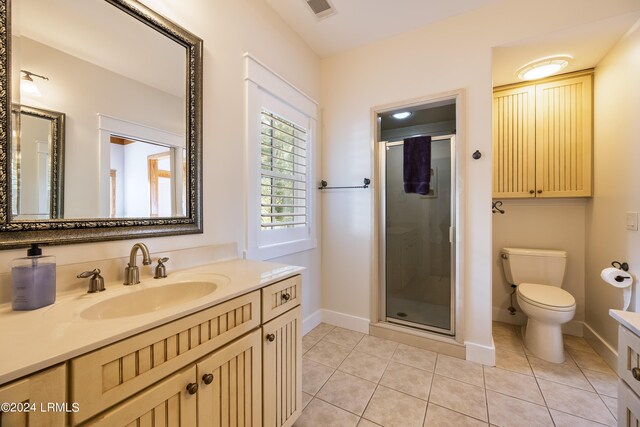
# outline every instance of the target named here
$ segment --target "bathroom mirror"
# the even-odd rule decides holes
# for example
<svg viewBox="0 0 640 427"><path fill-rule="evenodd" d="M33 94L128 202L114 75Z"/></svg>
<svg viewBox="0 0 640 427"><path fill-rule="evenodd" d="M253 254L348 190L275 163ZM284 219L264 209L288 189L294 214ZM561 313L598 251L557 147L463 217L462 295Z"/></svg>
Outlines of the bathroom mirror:
<svg viewBox="0 0 640 427"><path fill-rule="evenodd" d="M56 244L194 233L202 232L201 207L201 164L202 40L135 0L0 0L0 66L0 87L9 89L0 93L2 113L0 138L0 247L15 247L34 242ZM34 158L39 158L40 167L34 169L26 158L26 138L37 139ZM50 124L51 138L29 136L25 126L45 128L46 120Z"/></svg>
<svg viewBox="0 0 640 427"><path fill-rule="evenodd" d="M18 220L27 220L31 219L42 220L63 218L64 164L64 132L65 114L58 112L21 105L13 104L11 118L11 153L10 157L11 167L11 205L12 217Z"/></svg>

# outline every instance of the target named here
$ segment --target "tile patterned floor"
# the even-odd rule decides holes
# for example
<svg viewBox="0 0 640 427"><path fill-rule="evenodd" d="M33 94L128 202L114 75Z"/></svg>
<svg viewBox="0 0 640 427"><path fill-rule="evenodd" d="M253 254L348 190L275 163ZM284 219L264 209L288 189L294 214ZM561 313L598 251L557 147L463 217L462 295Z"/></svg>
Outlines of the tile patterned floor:
<svg viewBox="0 0 640 427"><path fill-rule="evenodd" d="M617 376L582 338L564 336L567 359L563 364L553 364L537 358L525 348L514 326L495 322L493 329L497 358L497 367L489 367L326 324L320 325L303 337L303 412L294 427L397 426L401 427L444 426L553 426L616 426Z"/></svg>

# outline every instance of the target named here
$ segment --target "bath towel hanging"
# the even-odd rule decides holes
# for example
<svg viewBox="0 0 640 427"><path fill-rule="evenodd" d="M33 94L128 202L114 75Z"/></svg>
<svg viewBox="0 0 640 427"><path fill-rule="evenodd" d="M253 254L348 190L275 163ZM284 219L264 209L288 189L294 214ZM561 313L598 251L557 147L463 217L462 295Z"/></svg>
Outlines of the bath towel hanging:
<svg viewBox="0 0 640 427"><path fill-rule="evenodd" d="M404 139L403 150L403 166L404 188L405 193L415 193L425 195L429 195L431 172L431 136L421 136Z"/></svg>

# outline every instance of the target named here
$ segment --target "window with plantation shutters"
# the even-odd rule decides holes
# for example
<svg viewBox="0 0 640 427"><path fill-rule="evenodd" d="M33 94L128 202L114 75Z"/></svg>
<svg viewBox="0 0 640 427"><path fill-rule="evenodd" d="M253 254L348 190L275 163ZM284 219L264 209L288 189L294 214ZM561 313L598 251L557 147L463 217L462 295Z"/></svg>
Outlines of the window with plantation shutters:
<svg viewBox="0 0 640 427"><path fill-rule="evenodd" d="M245 54L247 97L247 133L246 168L247 186L246 221L247 225L245 253L247 258L270 259L311 249L317 247L314 203L315 197L314 185L317 181L314 170L317 103L249 55Z"/></svg>
<svg viewBox="0 0 640 427"><path fill-rule="evenodd" d="M308 223L307 208L307 130L290 122L276 114L263 109L261 113L261 183L261 228L265 230L298 227L306 227Z"/></svg>

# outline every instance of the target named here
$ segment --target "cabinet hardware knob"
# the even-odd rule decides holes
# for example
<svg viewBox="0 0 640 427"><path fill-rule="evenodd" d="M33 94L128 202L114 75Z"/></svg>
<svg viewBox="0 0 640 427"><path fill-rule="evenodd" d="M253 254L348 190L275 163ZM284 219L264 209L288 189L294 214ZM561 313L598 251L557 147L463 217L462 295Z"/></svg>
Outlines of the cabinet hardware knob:
<svg viewBox="0 0 640 427"><path fill-rule="evenodd" d="M213 374L209 373L203 375L202 379L205 384L208 385L212 383L214 379L214 378Z"/></svg>
<svg viewBox="0 0 640 427"><path fill-rule="evenodd" d="M267 341L272 342L275 340L275 335L273 334L268 334L266 337Z"/></svg>
<svg viewBox="0 0 640 427"><path fill-rule="evenodd" d="M291 297L292 296L288 293L284 293L283 295L282 293L282 299L285 301L289 301Z"/></svg>
<svg viewBox="0 0 640 427"><path fill-rule="evenodd" d="M538 195L539 194L543 192L543 190L539 189L541 190L537 190Z"/></svg>
<svg viewBox="0 0 640 427"><path fill-rule="evenodd" d="M198 384L196 383L189 383L186 388L187 392L191 395L193 395L197 393L198 389Z"/></svg>
<svg viewBox="0 0 640 427"><path fill-rule="evenodd" d="M531 194L534 194L535 193L534 190L529 190L530 195Z"/></svg>
<svg viewBox="0 0 640 427"><path fill-rule="evenodd" d="M640 381L640 368L636 367L635 367L631 369L631 371L633 378L639 381Z"/></svg>

